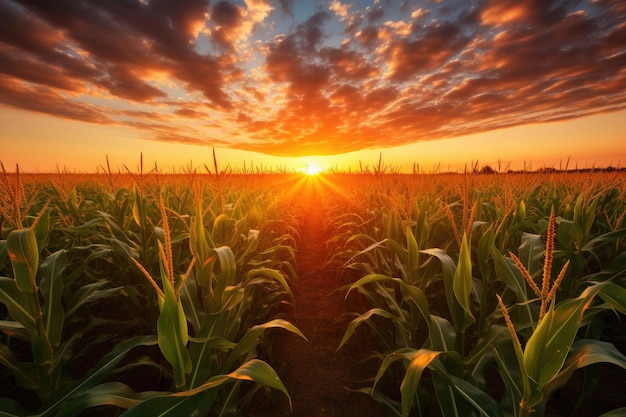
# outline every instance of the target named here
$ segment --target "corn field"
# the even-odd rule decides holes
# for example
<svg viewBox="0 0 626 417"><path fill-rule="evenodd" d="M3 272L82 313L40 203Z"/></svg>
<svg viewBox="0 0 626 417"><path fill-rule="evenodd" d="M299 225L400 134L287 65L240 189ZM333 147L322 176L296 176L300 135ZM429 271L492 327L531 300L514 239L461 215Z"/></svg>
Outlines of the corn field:
<svg viewBox="0 0 626 417"><path fill-rule="evenodd" d="M309 178L288 172L219 173L216 162L214 171L164 174L155 169L93 174L22 174L3 170L0 180L0 416L155 415L246 416L259 400L278 396L291 403L289 389L283 384L271 334L286 332L308 341L310 337L289 316L297 304L291 289L306 277L296 275L299 235L306 210L321 212L327 234L325 266L335 272L334 282L352 316L337 340L337 351L356 341L374 349L364 353L378 370L354 390L377 401L387 416L551 416L551 400L575 378L580 401L594 396L607 367L626 376L626 223L626 177L620 172L573 173L467 174L328 173ZM625 415L626 405L615 387L616 409L603 411L605 417Z"/></svg>

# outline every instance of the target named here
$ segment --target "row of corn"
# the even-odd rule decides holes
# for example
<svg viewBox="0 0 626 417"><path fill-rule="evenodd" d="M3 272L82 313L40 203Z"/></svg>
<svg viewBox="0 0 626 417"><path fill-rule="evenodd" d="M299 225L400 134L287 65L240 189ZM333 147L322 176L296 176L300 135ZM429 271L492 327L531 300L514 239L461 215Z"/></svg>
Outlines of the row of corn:
<svg viewBox="0 0 626 417"><path fill-rule="evenodd" d="M493 175L388 176L351 183L352 195L327 201L327 225L335 236L328 241L329 263L342 271L341 281L354 314L341 343L341 347L356 337L374 339L377 349L371 354L378 362L378 371L371 383L360 390L379 401L390 416L518 416L573 415L580 404L591 397L602 376L599 363L626 369L624 321L626 310L626 178L614 173ZM582 382L574 401L556 414L550 408L553 394L566 386L576 372ZM604 410L606 417L626 414L618 386L613 394L616 410Z"/></svg>
<svg viewBox="0 0 626 417"><path fill-rule="evenodd" d="M266 387L288 393L275 371L265 359L271 358L271 348L262 337L270 329L282 329L303 336L289 321L279 318L284 304L291 303L290 283L295 279L294 264L295 239L298 211L273 178L230 178L217 174L212 177L191 172L181 176L161 176L157 171L106 175L70 175L66 173L32 176L6 172L2 167L0 209L0 416L76 416L101 411L107 415L141 416L146 415L214 415L225 416L246 415L259 388Z"/></svg>

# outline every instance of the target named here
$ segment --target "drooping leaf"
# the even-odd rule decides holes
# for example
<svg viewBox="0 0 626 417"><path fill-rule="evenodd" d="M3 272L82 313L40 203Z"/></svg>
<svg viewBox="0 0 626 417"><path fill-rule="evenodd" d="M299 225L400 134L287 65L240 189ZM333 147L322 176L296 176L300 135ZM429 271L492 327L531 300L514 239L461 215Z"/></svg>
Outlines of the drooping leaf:
<svg viewBox="0 0 626 417"><path fill-rule="evenodd" d="M43 405L40 412L32 417L46 417L52 415L70 399L96 386L102 382L128 353L132 349L139 346L148 346L156 344L157 340L152 336L137 336L118 343L110 352L103 356L100 360L85 377L63 390L61 390L55 393L59 395L52 395Z"/></svg>
<svg viewBox="0 0 626 417"><path fill-rule="evenodd" d="M183 397L163 396L153 398L143 401L134 407L123 413L120 417L143 417L147 416L154 417L204 416L206 416L212 407L217 393L216 389L212 391L202 391L192 396Z"/></svg>
<svg viewBox="0 0 626 417"><path fill-rule="evenodd" d="M626 369L626 356L622 353L611 343L590 339L577 340L573 345L567 359L557 375L545 386L544 391L547 397L556 390L567 383L576 370L596 363L609 363Z"/></svg>
<svg viewBox="0 0 626 417"><path fill-rule="evenodd" d="M415 397L417 394L417 389L423 372L430 363L439 356L443 352L437 351L433 351L426 349L419 349L413 353L401 384L400 389L401 393L402 413L402 417L408 417L410 413Z"/></svg>
<svg viewBox="0 0 626 417"><path fill-rule="evenodd" d="M116 407L124 409L129 409L153 397L166 394L163 392L156 392L148 391L136 393L126 385L119 382L106 382L98 385L91 389L84 392L67 402L55 415L55 417L74 417L82 415L88 409L100 406Z"/></svg>

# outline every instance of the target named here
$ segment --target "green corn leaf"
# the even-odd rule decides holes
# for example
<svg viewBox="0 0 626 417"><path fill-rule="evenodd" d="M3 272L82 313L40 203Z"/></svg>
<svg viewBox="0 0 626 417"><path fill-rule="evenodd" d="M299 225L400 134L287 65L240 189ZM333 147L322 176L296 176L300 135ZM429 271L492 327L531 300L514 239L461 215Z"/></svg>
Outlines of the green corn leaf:
<svg viewBox="0 0 626 417"><path fill-rule="evenodd" d="M495 248L494 244L495 240L494 232L493 227L489 227L485 233L480 237L478 247L478 265L479 269L483 282L485 282L490 279L491 266L489 262L491 253Z"/></svg>
<svg viewBox="0 0 626 417"><path fill-rule="evenodd" d="M428 366L434 372L432 376L434 386L437 394L437 398L441 412L443 416L459 416L474 415L477 410L481 416L501 416L501 411L499 405L484 392L469 382L455 376L449 368L454 367L458 368L462 367L458 353L454 352L443 353L435 360L431 361Z"/></svg>
<svg viewBox="0 0 626 417"><path fill-rule="evenodd" d="M108 283L108 281L103 280L97 282L86 284L77 289L67 306L68 309L66 313L66 317L70 317L72 315L82 306L106 298L116 295L124 291L124 287L107 288L102 290L100 289Z"/></svg>
<svg viewBox="0 0 626 417"><path fill-rule="evenodd" d="M142 230L145 229L145 210L144 206L143 199L137 186L134 186L132 193L132 209L133 219L135 222Z"/></svg>
<svg viewBox="0 0 626 417"><path fill-rule="evenodd" d="M14 230L10 232L7 238L7 250L13 267L14 277L18 287L22 292L29 293L33 293L37 290L36 280L36 276L39 264L39 251L35 234L32 229L25 229L21 230Z"/></svg>
<svg viewBox="0 0 626 417"><path fill-rule="evenodd" d="M189 244L191 252L199 262L203 263L209 256L209 251L210 247L214 246L210 236L205 229L202 215L203 213L200 200L198 199L196 206L196 215L191 219L190 224Z"/></svg>
<svg viewBox="0 0 626 417"><path fill-rule="evenodd" d="M518 256L529 273L534 277L543 270L543 258L545 251L545 246L542 239L542 236L537 234L523 233L520 245L518 249Z"/></svg>
<svg viewBox="0 0 626 417"><path fill-rule="evenodd" d="M389 367L395 362L399 360L410 361L413 357L415 355L416 349L407 347L401 348L385 355L377 372L373 385L372 389L375 389L377 384L386 372Z"/></svg>
<svg viewBox="0 0 626 417"><path fill-rule="evenodd" d="M177 389L183 389L185 381L185 374L191 372L191 361L186 346L188 335L185 315L180 300L176 298L173 288L167 279L162 279L165 298L160 301L161 312L157 320L157 329L159 346L164 356L173 368Z"/></svg>
<svg viewBox="0 0 626 417"><path fill-rule="evenodd" d="M454 328L450 322L444 318L435 315L431 315L430 318L429 334L430 344L429 348L438 351L451 351L455 348L456 339L458 336Z"/></svg>
<svg viewBox="0 0 626 417"><path fill-rule="evenodd" d="M30 339L30 333L26 329L20 322L13 320L0 320L0 331L4 332L7 336L13 337L20 340L29 341Z"/></svg>
<svg viewBox="0 0 626 417"><path fill-rule="evenodd" d="M0 344L0 364L4 365L7 369L11 371L21 387L31 390L35 390L39 388L39 383L37 375L37 370L34 364L30 363L26 363L19 361L9 347L3 344Z"/></svg>
<svg viewBox="0 0 626 417"><path fill-rule="evenodd" d="M398 279L382 274L368 274L357 281L351 285L346 294L346 298L351 291L358 288L368 284L384 281L393 281Z"/></svg>
<svg viewBox="0 0 626 417"><path fill-rule="evenodd" d="M235 380L252 381L263 386L279 390L287 396L291 407L291 399L285 387L273 368L264 361L257 359L253 359L246 362L237 369L229 374L213 376L201 385L193 389L172 394L173 397L186 397L194 395L205 390L215 388Z"/></svg>
<svg viewBox="0 0 626 417"><path fill-rule="evenodd" d="M121 417L169 417L192 416L206 416L213 407L214 402L218 392L217 390L210 390L200 392L192 396L184 397L162 396L149 399L142 402L136 406L123 413Z"/></svg>
<svg viewBox="0 0 626 417"><path fill-rule="evenodd" d="M7 241L5 240L0 240L0 264L4 264L5 260L7 256Z"/></svg>
<svg viewBox="0 0 626 417"><path fill-rule="evenodd" d="M614 242L619 239L626 237L626 227L621 229L617 230L600 235L586 242L584 246L579 250L586 252L593 252L594 248L597 249L598 246L609 243Z"/></svg>
<svg viewBox="0 0 626 417"><path fill-rule="evenodd" d="M465 363L470 364L478 363L487 355L492 351L494 344L506 339L510 339L510 334L507 327L495 324L490 326L487 334L482 337L470 352L464 359Z"/></svg>
<svg viewBox="0 0 626 417"><path fill-rule="evenodd" d="M512 415L518 415L519 405L524 395L524 389L530 391L530 383L524 384L520 370L520 366L514 351L505 346L503 342L495 344L492 348L494 358L498 366L498 371L504 385L504 392L501 401L502 409ZM510 345L510 338L509 340L507 345Z"/></svg>
<svg viewBox="0 0 626 417"><path fill-rule="evenodd" d="M504 256L494 247L491 252L492 257L494 260L494 264L498 277L502 279L506 283L507 287L515 293L517 302L520 303L524 303L528 301L527 290L527 284L524 278L512 259Z"/></svg>
<svg viewBox="0 0 626 417"><path fill-rule="evenodd" d="M561 370L579 327L583 317L583 313L590 304L594 297L602 288L603 284L597 284L587 289L578 298L565 301L556 308L552 305L528 341L523 354L523 365L527 371L528 376L538 385L539 389L543 389Z"/></svg>
<svg viewBox="0 0 626 417"><path fill-rule="evenodd" d="M616 409L603 414L600 416L598 417L624 417L622 416L626 415L626 407L621 407L623 408Z"/></svg>
<svg viewBox="0 0 626 417"><path fill-rule="evenodd" d="M425 321L430 328L430 314L428 300L424 292L419 288L412 285L405 284L399 280L400 282L400 287L403 299L406 303L415 305L418 309L422 317Z"/></svg>
<svg viewBox="0 0 626 417"><path fill-rule="evenodd" d="M371 317L375 316L379 316L391 320L395 320L398 318L387 311L379 308L370 309L370 310L356 318L352 320L348 326L340 343L338 349L340 349L349 339L357 328L362 324L368 321Z"/></svg>
<svg viewBox="0 0 626 417"><path fill-rule="evenodd" d="M255 278L262 277L267 278L271 280L276 281L285 289L287 293L291 295L291 291L289 286L283 274L279 271L274 269L268 268L255 268L257 269L252 269L245 274L244 283L247 283L251 281Z"/></svg>
<svg viewBox="0 0 626 417"><path fill-rule="evenodd" d="M38 245L39 250L43 249L47 246L48 242L50 227L50 221L51 223L50 214L51 209L47 208L42 214L34 228L34 231Z"/></svg>
<svg viewBox="0 0 626 417"><path fill-rule="evenodd" d="M254 350L254 348L258 342L260 337L267 329L274 328L281 328L299 336L306 341L308 341L298 328L288 321L281 319L274 319L265 323L253 326L245 334L239 341L236 346L232 351L227 362L225 362L226 366L233 364L243 356Z"/></svg>
<svg viewBox="0 0 626 417"><path fill-rule="evenodd" d="M4 397L0 397L0 417L24 417L29 413L21 407L19 403L14 400L10 398Z"/></svg>
<svg viewBox="0 0 626 417"><path fill-rule="evenodd" d="M244 301L245 297L245 289L239 286L229 286L224 289L222 294L222 298L220 301L220 305L221 307L219 312L222 312L234 309L238 306Z"/></svg>
<svg viewBox="0 0 626 417"><path fill-rule="evenodd" d="M475 386L464 380L455 376L451 376L451 386L455 388L458 393L470 404L474 407L474 408L481 416L490 417L500 417L504 415L500 406L486 393ZM470 413L468 412L463 415L470 415Z"/></svg>
<svg viewBox="0 0 626 417"><path fill-rule="evenodd" d="M63 390L58 390L49 400L44 403L40 412L32 417L44 417L51 416L69 400L95 387L103 381L127 354L132 349L139 346L150 346L157 343L153 336L138 336L123 341L119 343L94 366L91 371L85 377Z"/></svg>
<svg viewBox="0 0 626 417"><path fill-rule="evenodd" d="M371 317L375 316L379 316L393 321L398 319L397 317L385 310L378 308L373 308L351 321L346 330L337 349L341 349L341 348L350 338L356 329L362 324L368 321Z"/></svg>
<svg viewBox="0 0 626 417"><path fill-rule="evenodd" d="M198 287L194 272L192 271L189 277L185 281L180 290L180 297L186 319L191 325L194 331L194 334L199 334L202 320L204 316L203 307L198 296Z"/></svg>
<svg viewBox="0 0 626 417"><path fill-rule="evenodd" d="M144 401L157 396L167 394L164 392L153 392L149 391L136 393L125 384L118 382L107 382L99 385L78 395L62 407L55 415L55 417L74 417L82 415L88 409L99 406L116 407L124 409L129 409Z"/></svg>
<svg viewBox="0 0 626 417"><path fill-rule="evenodd" d="M470 304L470 296L473 282L472 277L472 266L470 249L467 237L464 233L461 246L458 263L453 280L453 289L455 298L465 313L464 323L454 323L455 328L465 330L475 319L471 311Z"/></svg>
<svg viewBox="0 0 626 417"><path fill-rule="evenodd" d="M18 321L28 332L35 332L37 329L36 317L37 313L33 303L32 294L24 293L18 288L15 280L8 278L0 277L0 302L4 303L12 319Z"/></svg>
<svg viewBox="0 0 626 417"><path fill-rule="evenodd" d="M44 301L42 311L45 331L52 347L55 348L59 346L61 338L64 322L64 312L62 304L63 288L63 278L61 275L67 265L67 257L65 251L61 250L49 256L46 259L41 265L39 270L40 280L40 290L43 296Z"/></svg>
<svg viewBox="0 0 626 417"><path fill-rule="evenodd" d="M416 282L417 272L419 265L419 250L417 242L413 233L411 227L407 226L405 230L407 244L408 260L408 268L407 275L409 280L408 283L415 285Z"/></svg>
<svg viewBox="0 0 626 417"><path fill-rule="evenodd" d="M457 266L454 261L446 252L439 248L431 248L429 249L419 251L421 252L436 257L441 262L441 266L443 277L446 302L453 323L461 330L462 325L465 321L465 314L464 310L456 300L454 288L454 284Z"/></svg>
<svg viewBox="0 0 626 417"><path fill-rule="evenodd" d="M610 363L626 369L626 357L623 353L619 352L613 344L593 339L583 339L575 342L572 346L570 354L559 372L543 389L547 397L556 390L567 383L576 370L592 364L601 363Z"/></svg>
<svg viewBox="0 0 626 417"><path fill-rule="evenodd" d="M235 226L235 221L225 214L220 214L215 220L213 226L212 233L212 237L214 241L217 245L232 246L235 244L237 237Z"/></svg>
<svg viewBox="0 0 626 417"><path fill-rule="evenodd" d="M417 388L424 369L426 369L432 361L438 357L443 352L437 351L433 351L426 349L419 349L413 353L401 384L400 387L401 394L402 412L402 417L408 417L417 393Z"/></svg>
<svg viewBox="0 0 626 417"><path fill-rule="evenodd" d="M358 392L362 393L371 397L381 406L384 411L385 415L389 417L401 417L402 415L401 404L378 391L370 387L366 387L355 390L348 390L354 392Z"/></svg>
<svg viewBox="0 0 626 417"><path fill-rule="evenodd" d="M581 242L583 238L583 233L578 223L572 220L559 219L557 233L556 237L560 244L565 248L575 248L577 244Z"/></svg>
<svg viewBox="0 0 626 417"><path fill-rule="evenodd" d="M231 248L227 246L222 246L210 250L210 256L217 256L219 260L220 273L214 286L214 293L217 300L222 300L222 295L226 287L231 286L235 284L237 270L236 259L234 254Z"/></svg>
<svg viewBox="0 0 626 417"><path fill-rule="evenodd" d="M622 286L616 284L612 282L604 282L600 291L599 295L611 308L621 313L622 314L626 314L626 288Z"/></svg>

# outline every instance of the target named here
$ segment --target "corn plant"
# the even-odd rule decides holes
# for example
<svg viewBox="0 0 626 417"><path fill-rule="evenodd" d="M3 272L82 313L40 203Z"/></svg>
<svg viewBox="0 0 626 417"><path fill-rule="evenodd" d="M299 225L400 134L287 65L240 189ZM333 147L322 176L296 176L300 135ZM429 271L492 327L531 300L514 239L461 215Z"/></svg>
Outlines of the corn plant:
<svg viewBox="0 0 626 417"><path fill-rule="evenodd" d="M185 272L179 275L175 273L169 223L163 197L159 202L165 243L159 241L160 267L160 279L155 279L139 262L135 262L155 289L158 298L159 310L157 329L160 350L172 368L174 383L172 394L148 400L126 412L125 416L145 415L147 411L173 415L192 411L196 415L229 415L245 408L258 388L264 386L276 389L288 395L286 389L273 369L265 362L256 358L255 349L265 331L271 328L281 328L304 337L297 328L285 320L275 319L259 324L254 323L258 316L254 309L259 297L264 298L265 308L274 302L276 294L263 292L264 287L278 285L284 294L290 294L288 283L279 271L263 267L246 269L242 276L238 272L237 258L230 246L215 246L215 242L228 242L235 246L237 241L236 225L225 215L218 216L214 221L211 234L205 229L201 201L197 199L196 214L189 226L189 245L193 256ZM256 248L258 233L252 231L243 247L243 259ZM257 385L242 397L240 389L243 381L253 381Z"/></svg>
<svg viewBox="0 0 626 417"><path fill-rule="evenodd" d="M75 297L68 299L64 284L64 274L69 261L65 249L50 254L41 262L42 249L48 240L50 225L50 213L45 205L27 228L23 223L29 216L21 217L20 194L11 194L15 200L13 224L15 228L8 233L7 239L1 242L2 254L10 259L12 276L0 278L0 300L6 308L8 315L0 321L0 328L6 336L0 340L0 362L12 375L16 384L23 389L34 392L39 401L23 404L9 397L0 397L0 406L5 416L35 415L40 416L65 415L67 409L72 409L74 414L92 406L109 402L108 396L118 393L123 384L114 387L101 385L130 350L138 346L154 344L153 338L139 337L129 339L117 345L80 379L72 379L69 372L70 362L84 333L78 332L64 339L64 329L70 320L84 305L113 296L120 292L121 288L101 289L103 283L88 284L78 289ZM21 342L30 345L31 355L24 356L19 348ZM7 190L20 190L19 177L17 185ZM100 393L94 395L93 390L99 389ZM87 343L86 348L94 347Z"/></svg>
<svg viewBox="0 0 626 417"><path fill-rule="evenodd" d="M361 226L378 224L376 219L347 224L357 233L343 241L345 246L359 242L368 242L357 250L344 251L347 267L365 274L348 288L348 293L357 292L372 308L358 315L348 326L340 347L365 323L383 350L377 355L382 361L372 387L359 390L373 396L393 415L531 415L541 415L551 394L566 383L575 371L592 363L605 362L624 367L626 358L611 344L591 339L575 339L577 335L609 310L624 312L624 288L617 283L624 278L619 244L623 231L612 229L585 247L597 249L604 245L614 248L614 260L602 261L600 272L586 278L588 288L577 294L560 289L577 271L568 270L572 262L564 259L569 252L555 250L557 222L550 205L537 203L544 191L550 203L569 204L571 200L559 200L553 189L535 185L530 194L532 213L528 213L524 200L510 201L500 210L487 200L489 194L476 191L472 205L466 188L460 187L460 204L442 204L443 210L424 222L424 211L414 209L407 220L394 200L378 209L378 213L387 213L378 227L370 232ZM506 386L500 404L493 398L487 372L496 365ZM384 395L378 388L384 379L393 384L397 377L400 401ZM560 218L559 241L571 242L571 226ZM429 235L446 226L449 235L455 237L452 244ZM504 290L503 299L517 301L514 307L504 313L502 300L494 295ZM510 245L516 238L522 241L515 256ZM466 208L471 205L473 210L455 215L452 207ZM540 234L523 232L524 228L547 233L545 245ZM588 215L583 222L585 231L595 224ZM606 303L589 308L597 294ZM508 327L495 324L505 314ZM433 242L443 244L442 248L427 246ZM612 218L613 225L620 224L621 218ZM430 382L423 382L426 369ZM501 255L504 248L510 256ZM592 256L599 262L602 256Z"/></svg>

